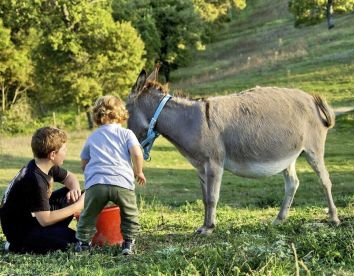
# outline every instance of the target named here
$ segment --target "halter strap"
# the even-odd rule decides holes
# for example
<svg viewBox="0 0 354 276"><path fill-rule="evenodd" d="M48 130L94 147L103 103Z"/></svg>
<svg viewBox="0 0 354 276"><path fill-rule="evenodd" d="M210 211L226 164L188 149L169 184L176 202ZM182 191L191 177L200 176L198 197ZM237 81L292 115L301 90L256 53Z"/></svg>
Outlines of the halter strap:
<svg viewBox="0 0 354 276"><path fill-rule="evenodd" d="M155 130L155 125L156 127L157 120L161 112L165 105L172 97L171 95L166 95L160 102L149 124L149 126L146 139L141 142L141 147L142 147L144 151L143 155L145 160L149 160L150 158L150 151L156 138L161 134Z"/></svg>

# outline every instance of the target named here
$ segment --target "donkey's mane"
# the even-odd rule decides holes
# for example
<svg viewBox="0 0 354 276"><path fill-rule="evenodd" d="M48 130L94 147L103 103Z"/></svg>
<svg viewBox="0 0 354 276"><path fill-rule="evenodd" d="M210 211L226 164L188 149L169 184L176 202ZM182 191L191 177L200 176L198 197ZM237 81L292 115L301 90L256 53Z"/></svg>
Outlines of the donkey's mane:
<svg viewBox="0 0 354 276"><path fill-rule="evenodd" d="M169 89L168 84L162 85L164 84L162 84L157 81L147 81L147 82L144 87L144 90L147 90L151 88L154 88L160 91L164 94L165 94L165 95L169 93Z"/></svg>
<svg viewBox="0 0 354 276"><path fill-rule="evenodd" d="M160 82L156 81L148 81L145 85L143 91L146 91L150 89L150 88L154 88L158 90L165 95L169 93L170 92L168 83L166 84L161 84ZM182 91L180 90L176 90L173 94L174 97L185 99L193 101L205 101L205 98L201 97L202 98L193 98L188 95Z"/></svg>

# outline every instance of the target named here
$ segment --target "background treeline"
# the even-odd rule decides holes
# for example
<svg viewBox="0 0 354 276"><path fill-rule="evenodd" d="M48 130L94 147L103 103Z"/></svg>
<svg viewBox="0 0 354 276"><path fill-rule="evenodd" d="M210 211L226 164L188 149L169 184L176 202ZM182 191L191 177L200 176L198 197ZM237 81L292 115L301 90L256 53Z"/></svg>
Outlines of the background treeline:
<svg viewBox="0 0 354 276"><path fill-rule="evenodd" d="M1 0L0 5L0 119L2 132L22 132L47 122L77 126L95 98L106 93L115 94L124 97L128 92L139 71L144 67L150 67L158 60L163 64L166 79L168 79L170 67L174 68L187 63L193 50L202 49L211 36L212 25L222 21L228 14L244 7L244 0L226 0L213 2L185 0L104 0L100 1L90 0Z"/></svg>
<svg viewBox="0 0 354 276"><path fill-rule="evenodd" d="M150 69L157 60L162 64L161 75L164 81L168 82L171 70L186 65L192 60L194 51L203 50L206 44L213 40L213 34L226 22L239 15L246 4L245 0L70 0L0 0L0 132L5 133L31 132L35 128L44 124L55 124L60 127L73 128L88 127L85 122L94 99L106 93L118 95L123 98L127 95L138 73L143 67ZM295 14L296 24L317 22L326 16L327 0L298 0L289 2L291 11ZM334 11L353 11L353 0L334 1ZM251 3L258 0L247 0Z"/></svg>

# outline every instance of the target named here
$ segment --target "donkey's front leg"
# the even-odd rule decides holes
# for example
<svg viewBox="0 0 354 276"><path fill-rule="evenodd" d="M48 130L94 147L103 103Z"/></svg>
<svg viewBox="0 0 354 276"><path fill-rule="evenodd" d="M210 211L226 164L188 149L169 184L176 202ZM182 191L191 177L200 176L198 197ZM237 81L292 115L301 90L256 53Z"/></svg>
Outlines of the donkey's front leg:
<svg viewBox="0 0 354 276"><path fill-rule="evenodd" d="M201 181L203 193L203 200L205 207L205 211L204 224L202 227L198 228L197 232L201 234L207 234L212 233L215 227L216 223L216 207L218 202L223 171L223 166L215 163L216 162L206 163L205 170L205 174L206 184Z"/></svg>

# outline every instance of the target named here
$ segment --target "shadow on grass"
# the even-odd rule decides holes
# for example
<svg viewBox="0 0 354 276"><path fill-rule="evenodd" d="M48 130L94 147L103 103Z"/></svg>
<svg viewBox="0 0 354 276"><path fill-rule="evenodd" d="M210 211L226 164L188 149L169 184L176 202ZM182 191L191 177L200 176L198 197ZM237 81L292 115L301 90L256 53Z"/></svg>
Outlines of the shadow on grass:
<svg viewBox="0 0 354 276"><path fill-rule="evenodd" d="M177 150L172 146L167 146L155 145L154 147L154 151L167 152L174 152Z"/></svg>
<svg viewBox="0 0 354 276"><path fill-rule="evenodd" d="M9 155L2 155L1 157L0 155L0 160L1 168L4 169L17 169L19 170L28 163L29 159L28 158L15 156Z"/></svg>
<svg viewBox="0 0 354 276"><path fill-rule="evenodd" d="M198 179L194 170L174 170L174 174L166 175L166 169L146 169L146 174L148 182L145 188L137 187L137 194L145 203L150 204L160 203L173 207L178 207L183 205L187 202L191 203L202 199L202 195ZM261 208L276 207L280 206L283 200L284 194L284 181L281 175L256 180L238 177L229 173L225 173L221 187L219 205L228 205L232 207L248 207L252 206ZM297 192L292 206L320 206L327 207L327 203L325 194L318 178L314 173L304 172L298 174L300 185ZM345 174L341 172L332 171L333 177L332 176L333 186L332 190L334 201L338 207L346 207L354 202L354 191L352 188L352 180L354 177L354 172Z"/></svg>

